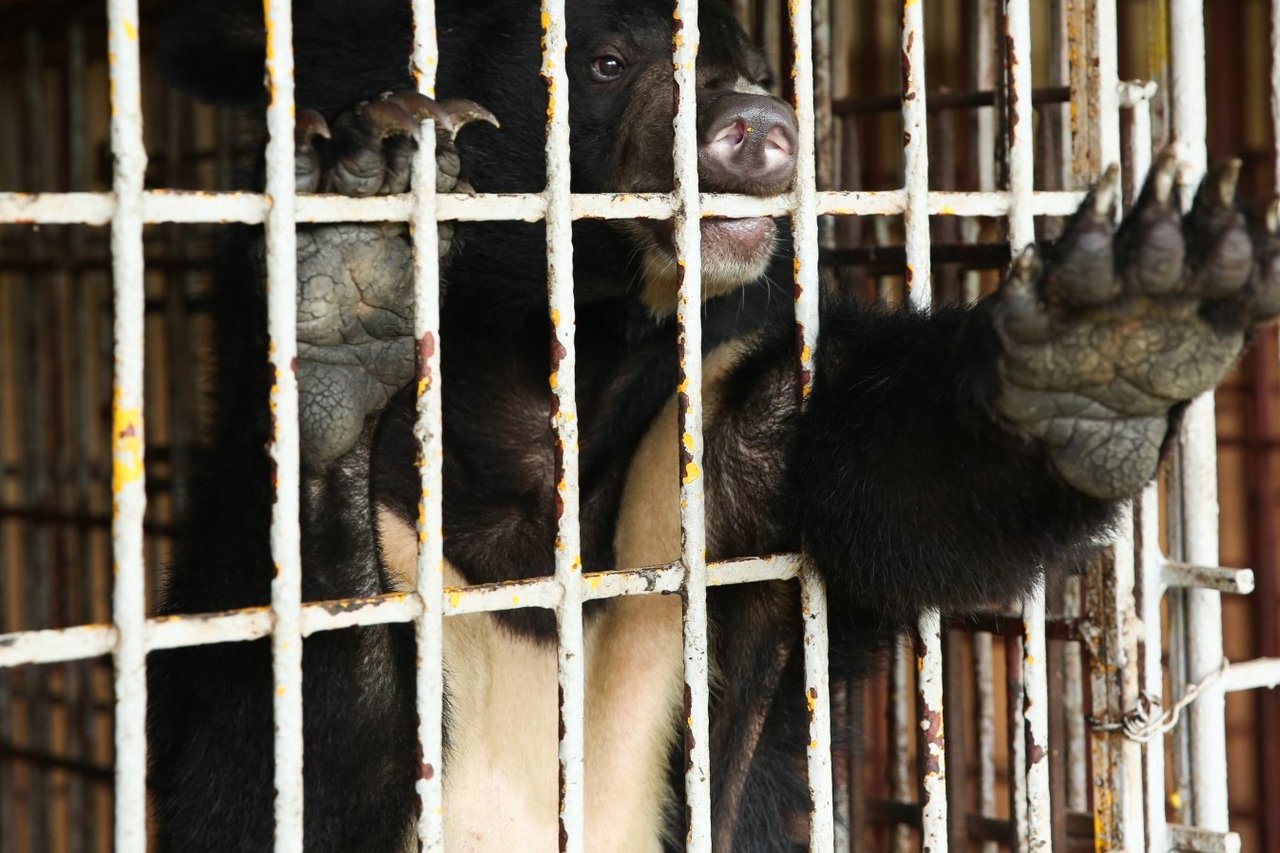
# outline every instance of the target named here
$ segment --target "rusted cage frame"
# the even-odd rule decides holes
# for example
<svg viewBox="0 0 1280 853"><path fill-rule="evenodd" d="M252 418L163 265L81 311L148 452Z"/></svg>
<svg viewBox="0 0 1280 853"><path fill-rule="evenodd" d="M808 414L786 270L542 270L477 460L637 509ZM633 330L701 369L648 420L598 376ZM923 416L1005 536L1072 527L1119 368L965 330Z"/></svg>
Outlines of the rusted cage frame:
<svg viewBox="0 0 1280 853"><path fill-rule="evenodd" d="M354 625L414 620L424 649L418 682L424 756L439 766L438 720L440 619L445 615L506 609L517 592L521 605L556 608L561 628L559 675L565 698L561 762L566 783L562 814L570 850L581 845L581 683L580 626L582 601L616 595L682 591L686 597L686 667L695 698L690 723L705 736L705 617L700 601L705 585L794 577L797 566L786 556L703 566L698 458L701 405L695 392L681 408L681 431L693 448L683 460L682 560L655 570L582 575L576 557L576 512L565 512L555 577L459 590L442 590L438 501L439 405L431 355L419 377L425 513L416 593L360 599L342 613L299 601L296 502L278 502L272 526L273 553L279 569L271 607L159 620L142 615L142 588L141 231L143 223L244 222L267 224L277 414L273 443L283 496L297 491L296 389L288 363L293 339L293 234L295 222L516 219L548 222L552 318L569 355L558 367L560 486L567 508L576 504L576 447L573 423L570 223L577 218L674 218L684 269L680 315L683 352L698 353L697 222L701 216L791 215L797 240L801 366L809 367L817 332L817 217L821 215L903 215L911 301L926 308L930 289L929 215L1007 216L1014 252L1031 241L1033 216L1069 214L1083 194L1032 189L1030 134L1010 135L1007 190L965 193L929 191L922 3L903 3L904 125L907 129L906 180L901 190L870 192L816 190L811 6L791 6L801 153L796 193L770 200L697 193L693 160L691 67L697 49L696 2L679 2L675 70L681 105L677 120L677 190L669 195L569 195L562 2L545 3L544 76L556 92L548 128L548 184L544 194L434 197L430 143L419 153L419 189L407 196L360 200L293 196L291 68L289 2L268 3L271 142L265 194L144 191L135 1L109 0L115 174L112 193L0 194L0 223L111 224L116 292L116 395L113 419L113 548L117 577L113 623L0 636L0 667L113 654L116 669L117 847L135 850L146 836L143 776L146 653L149 649L272 636L277 683L277 847L296 850L301 844L300 640L311 633ZM1185 839L1227 848L1220 694L1276 680L1273 662L1237 668L1195 708L1190 729L1197 759L1195 821ZM1210 567L1216 563L1216 498L1203 484L1212 481L1212 406L1205 400L1193 407L1183 445L1182 515L1185 559ZM817 710L811 741L812 841L829 848L832 830L821 585L804 576L807 693ZM1194 3L1172 0L1174 121L1190 164L1189 182L1203 172L1203 20ZM945 765L942 750L940 621L929 613L920 622L924 745L930 756L921 821L929 849L946 848ZM1097 118L1101 162L1119 160L1114 0L1090 5L1090 55L1098 61L1089 97ZM1011 55L1003 91L1010 127L1030 128L1029 11L1027 0L1005 0L1002 17ZM1030 745L1044 743L1044 600L1036 596L1025 609L1021 684ZM1118 795L1105 823L1128 846L1144 823L1133 747L1110 742L1105 766L1118 770L1098 787ZM1034 760L1024 771L1026 816L1015 815L1019 839L1041 850L1048 845L1047 765ZM691 848L710 845L705 754L690 760ZM421 90L433 92L434 40L432 3L418 2L414 60ZM1189 594L1185 616L1197 636L1221 637L1215 590ZM439 773L419 784L424 806L420 836L429 849L439 849ZM433 262L415 268L417 305L435 305L439 275ZM1203 678L1221 656L1217 649L1189 642L1190 678ZM434 227L415 227L417 258L434 258ZM422 311L414 329L421 343L429 340L439 319ZM1136 638L1119 632L1121 662L1132 671ZM682 357L682 381L698 388L700 364ZM1117 605L1128 594L1111 582ZM1122 564L1127 540L1116 543Z"/></svg>

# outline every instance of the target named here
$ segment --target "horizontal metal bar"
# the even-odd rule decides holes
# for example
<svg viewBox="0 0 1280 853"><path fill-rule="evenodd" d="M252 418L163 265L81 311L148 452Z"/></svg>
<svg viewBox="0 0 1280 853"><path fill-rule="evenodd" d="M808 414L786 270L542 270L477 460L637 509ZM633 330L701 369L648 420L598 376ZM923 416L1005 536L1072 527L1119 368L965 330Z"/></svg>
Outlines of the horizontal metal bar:
<svg viewBox="0 0 1280 853"><path fill-rule="evenodd" d="M147 651L206 644L259 639L270 634L273 621L268 607L253 607L223 612L161 616L147 619L145 644ZM0 668L78 660L108 654L114 649L118 634L111 624L92 624L60 629L24 631L0 635ZM303 604L302 635L357 626L411 621L419 615L422 605L415 594L399 593ZM450 616L532 607L553 608L560 602L561 589L554 578L547 577L443 590L443 614ZM584 574L585 600L643 594L664 594L678 591L684 574L678 563L664 566ZM799 573L798 558L789 554L708 564L708 586L792 579Z"/></svg>
<svg viewBox="0 0 1280 853"><path fill-rule="evenodd" d="M1165 586L1208 589L1237 594L1250 594L1254 588L1254 575L1251 569L1236 569L1195 565L1175 560L1167 560L1163 567L1163 581Z"/></svg>
<svg viewBox="0 0 1280 853"><path fill-rule="evenodd" d="M1168 825L1169 848L1173 850L1184 851L1184 853L1239 853L1241 846L1239 834L1232 832L1220 832L1182 825Z"/></svg>
<svg viewBox="0 0 1280 853"><path fill-rule="evenodd" d="M1238 663L1232 662L1223 675L1222 682L1224 691L1229 692L1280 687L1280 658L1260 658Z"/></svg>
<svg viewBox="0 0 1280 853"><path fill-rule="evenodd" d="M0 635L0 667L28 664L41 664L96 657L107 654L114 648L117 638L116 628L110 624L81 625L72 628L29 631Z"/></svg>
<svg viewBox="0 0 1280 853"><path fill-rule="evenodd" d="M268 205L265 195L251 193L152 190L143 195L143 220L147 223L263 223ZM76 224L99 226L109 223L116 206L111 193L0 193L0 224ZM408 221L413 202L411 194L357 198L327 195L299 195L295 206L299 223L386 221ZM442 194L437 197L437 217L442 220L471 221L541 221L546 210L542 195L504 194ZM674 198L667 194L576 194L570 200L573 219L667 219L674 214ZM904 212L906 195L903 190L876 191L818 191L816 212L821 215L895 215ZM791 196L760 197L731 194L710 193L701 195L701 217L787 216L797 204ZM1011 206L1008 192L929 192L927 202L929 215L1006 216ZM1084 198L1083 191L1033 192L1029 206L1033 215L1063 216L1072 214Z"/></svg>

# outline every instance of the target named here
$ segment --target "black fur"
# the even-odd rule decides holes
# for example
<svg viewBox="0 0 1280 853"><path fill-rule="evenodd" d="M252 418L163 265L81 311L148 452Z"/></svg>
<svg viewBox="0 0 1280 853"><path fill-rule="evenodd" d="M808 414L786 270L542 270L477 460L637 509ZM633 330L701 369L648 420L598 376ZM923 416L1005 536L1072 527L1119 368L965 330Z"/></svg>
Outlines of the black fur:
<svg viewBox="0 0 1280 853"><path fill-rule="evenodd" d="M805 411L799 410L789 290L765 280L706 305L706 346L754 334L754 342L728 380L723 413L707 430L708 557L717 559L799 549L829 580L834 669L863 673L881 644L928 606L963 611L1009 599L1036 584L1040 571L1073 562L1113 509L1066 486L1039 446L999 426L991 411L999 344L985 309L932 315L870 310L835 295L825 298L815 386ZM547 373L549 358L542 226L495 223L465 225L442 316L446 557L474 582L550 573L555 522ZM267 850L271 836L270 685L267 649L261 642L157 653L152 663L152 782L161 850ZM406 625L323 633L305 642L307 849L387 851L401 840L415 809L411 635ZM737 850L787 850L803 841L803 725L798 612L793 588L772 585L712 592L714 651L723 680L712 698L717 833ZM575 225L583 555L586 569L610 568L619 497L635 446L676 387L674 322L655 319L633 296L637 268L625 237L602 222ZM202 474L193 528L167 589L164 612L191 612L266 604L270 577L263 328L256 269L225 274L224 336L219 425L212 462ZM458 141L469 180L481 191L537 191L543 185L544 86L538 78L538 7L518 0L460 0L440 3L440 94L469 97L496 112L504 128L470 128ZM327 469L304 472L304 596L310 600L373 593L383 589L372 540L371 494L408 519L416 516L412 392L406 389L369 425L371 454L358 449ZM407 85L408 3L389 0L298 0L295 5L299 105L332 115L355 100ZM207 98L247 104L262 103L260 4L192 0L178 13L167 48L173 80ZM668 4L657 0L569 0L572 75L601 33L620 33L650 62L669 62ZM604 190L626 98L594 98L577 75L572 90L574 190ZM704 86L760 66L724 10L707 2L702 25ZM513 631L552 636L550 613L521 610L504 618ZM736 779L734 819L723 829L720 809ZM743 719L766 721L758 742L748 742ZM790 264L784 256L772 280L786 282Z"/></svg>

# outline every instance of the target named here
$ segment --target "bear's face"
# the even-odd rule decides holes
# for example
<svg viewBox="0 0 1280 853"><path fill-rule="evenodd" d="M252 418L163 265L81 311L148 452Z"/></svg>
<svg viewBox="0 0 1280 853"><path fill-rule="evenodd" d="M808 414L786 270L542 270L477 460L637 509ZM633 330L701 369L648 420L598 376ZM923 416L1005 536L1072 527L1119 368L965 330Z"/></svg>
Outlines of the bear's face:
<svg viewBox="0 0 1280 853"><path fill-rule="evenodd" d="M673 190L673 126L675 93L671 52L673 22L669 0L601 4L591 0L571 3L568 18L571 140L575 190L591 192L665 192ZM699 187L702 191L772 195L789 191L794 175L797 133L791 106L770 94L771 75L765 61L727 9L713 2L701 7L699 22L701 38L696 77ZM756 280L764 273L775 247L777 228L772 219L763 217L740 220L706 219L702 222L703 299L710 299ZM657 315L673 312L676 302L676 268L671 221L627 220L612 223L623 233L642 264L641 300Z"/></svg>

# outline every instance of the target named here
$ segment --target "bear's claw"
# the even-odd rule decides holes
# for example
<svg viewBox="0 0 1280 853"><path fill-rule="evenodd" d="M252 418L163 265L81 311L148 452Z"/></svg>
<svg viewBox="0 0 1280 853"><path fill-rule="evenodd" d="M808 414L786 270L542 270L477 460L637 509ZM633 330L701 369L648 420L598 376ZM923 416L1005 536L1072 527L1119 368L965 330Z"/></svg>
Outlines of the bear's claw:
<svg viewBox="0 0 1280 853"><path fill-rule="evenodd" d="M300 429L304 461L313 465L328 463L346 453L357 441L367 416L377 411L414 376L412 252L404 223L333 223L298 229L298 368ZM295 137L297 189L301 192L323 191L355 196L396 194L408 191L421 121L433 120L436 136L436 189L439 193L471 190L460 178L461 162L454 141L459 130L474 121L498 124L491 112L467 100L436 101L411 90L361 102L328 122L318 113L304 110L297 115ZM455 244L453 222L438 224L440 257L443 261Z"/></svg>
<svg viewBox="0 0 1280 853"><path fill-rule="evenodd" d="M1269 215L1266 231L1251 237L1247 220L1236 205L1239 161L1216 163L1202 182L1190 213L1180 216L1176 180L1181 164L1168 149L1159 156L1134 208L1117 230L1113 228L1118 192L1118 170L1108 169L1042 264L1034 247L1020 255L995 298L996 326L1003 345L996 412L1016 429L1043 442L1060 474L1079 490L1104 499L1132 494L1154 475L1173 406L1214 388L1238 357L1250 328L1280 311L1280 214Z"/></svg>

